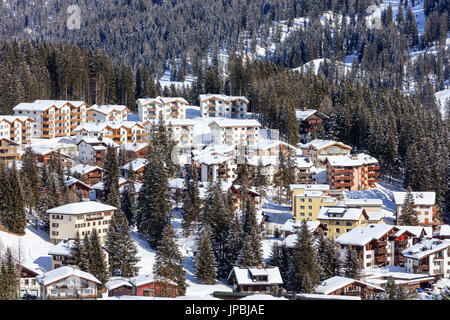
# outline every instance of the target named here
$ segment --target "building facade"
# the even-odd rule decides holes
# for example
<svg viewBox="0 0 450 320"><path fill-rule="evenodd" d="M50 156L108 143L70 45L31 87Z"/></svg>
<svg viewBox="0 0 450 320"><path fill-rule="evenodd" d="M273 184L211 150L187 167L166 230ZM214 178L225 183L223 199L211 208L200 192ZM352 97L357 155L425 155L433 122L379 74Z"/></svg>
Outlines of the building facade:
<svg viewBox="0 0 450 320"><path fill-rule="evenodd" d="M216 117L222 117L236 119L245 119L246 115L247 109L249 102L247 98L242 96L227 96L219 94L207 94L199 96L201 117L205 118Z"/></svg>

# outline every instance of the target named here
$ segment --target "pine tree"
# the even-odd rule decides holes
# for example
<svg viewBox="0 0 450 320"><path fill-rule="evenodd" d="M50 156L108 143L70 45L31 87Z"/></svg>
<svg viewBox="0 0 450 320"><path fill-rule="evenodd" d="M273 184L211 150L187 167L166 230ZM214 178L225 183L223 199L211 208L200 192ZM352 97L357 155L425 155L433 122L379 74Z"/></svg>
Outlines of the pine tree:
<svg viewBox="0 0 450 320"><path fill-rule="evenodd" d="M199 194L197 173L196 169L193 164L187 167L187 173L185 179L185 184L183 200L183 223L182 221L183 232L186 237L188 237L193 228L194 232L197 227L197 222L199 221L201 213L201 200Z"/></svg>
<svg viewBox="0 0 450 320"><path fill-rule="evenodd" d="M385 286L385 290L388 295L388 299L391 300L396 300L397 290L397 286L393 277L391 276L390 275Z"/></svg>
<svg viewBox="0 0 450 320"><path fill-rule="evenodd" d="M105 261L105 256L102 251L102 247L101 246L99 237L96 229L94 228L89 237L89 264L88 268L89 272L97 278L102 284L102 286L107 282L108 278L108 273Z"/></svg>
<svg viewBox="0 0 450 320"><path fill-rule="evenodd" d="M8 300L10 299L9 294L8 272L7 271L5 262L2 258L1 262L0 277L0 300Z"/></svg>
<svg viewBox="0 0 450 320"><path fill-rule="evenodd" d="M261 236L260 229L257 223L255 209L253 205L250 200L246 200L246 209L244 213L243 233L245 237L244 243L241 254L239 260L239 264L246 267L257 266L263 263L262 247L261 240Z"/></svg>
<svg viewBox="0 0 450 320"><path fill-rule="evenodd" d="M258 161L258 164L256 168L255 175L254 184L257 189L257 191L263 196L267 195L266 194L266 187L268 186L269 182L267 176L263 173L264 168L262 158L260 157Z"/></svg>
<svg viewBox="0 0 450 320"><path fill-rule="evenodd" d="M227 239L226 238L225 247L224 272L224 274L229 274L233 267L238 265L240 253L242 249L243 243L243 238L241 222L238 216L239 215L235 215L231 223Z"/></svg>
<svg viewBox="0 0 450 320"><path fill-rule="evenodd" d="M185 272L183 268L184 259L180 252L176 242L174 230L171 224L167 223L162 232L162 236L156 251L155 262L153 272L157 278L163 281L166 279L174 281L177 285L177 289L178 295L185 295L186 289L186 283Z"/></svg>
<svg viewBox="0 0 450 320"><path fill-rule="evenodd" d="M137 249L131 237L130 230L126 217L121 212L116 212L111 221L106 237L105 246L109 252L109 267L110 275L113 276L120 275L126 277L131 277L137 275L137 270L136 265L139 260L137 257Z"/></svg>
<svg viewBox="0 0 450 320"><path fill-rule="evenodd" d="M87 266L87 258L85 250L81 240L79 232L77 231L73 246L71 249L71 264L78 266L80 270L85 271L88 269Z"/></svg>
<svg viewBox="0 0 450 320"><path fill-rule="evenodd" d="M195 271L196 278L199 283L208 284L212 284L216 283L217 275L217 271L215 257L212 249L211 238L211 229L208 224L200 233L197 243L197 249L195 253L194 259Z"/></svg>
<svg viewBox="0 0 450 320"><path fill-rule="evenodd" d="M352 246L348 246L347 253L344 265L343 267L344 271L344 276L350 278L355 279L359 279L360 275L360 267L356 251L355 250Z"/></svg>
<svg viewBox="0 0 450 320"><path fill-rule="evenodd" d="M119 170L117 157L115 149L112 146L108 146L107 150L103 176L104 190L104 194L105 202L112 206L113 206L120 210L120 203L119 180Z"/></svg>
<svg viewBox="0 0 450 320"><path fill-rule="evenodd" d="M33 208L37 208L37 203L40 195L39 184L39 172L36 157L31 148L30 147L26 149L22 159L22 167L20 173L22 183L21 185L24 197L24 202L26 206L28 206L29 211L31 212Z"/></svg>
<svg viewBox="0 0 450 320"><path fill-rule="evenodd" d="M414 198L412 192L411 187L408 186L404 201L400 215L399 219L399 223L400 225L404 225L417 226L419 223L417 211L414 208Z"/></svg>
<svg viewBox="0 0 450 320"><path fill-rule="evenodd" d="M23 198L19 182L17 171L14 163L12 168L7 171L6 180L3 185L4 190L3 197L4 198L2 214L0 215L1 221L10 232L16 233L21 235L25 233L26 223L27 223L24 204Z"/></svg>
<svg viewBox="0 0 450 320"><path fill-rule="evenodd" d="M320 274L316 264L317 260L317 252L314 246L312 235L308 229L306 220L303 220L297 238L293 251L293 267L292 272L293 284L292 282L293 290L297 292L312 293L314 289L320 282Z"/></svg>

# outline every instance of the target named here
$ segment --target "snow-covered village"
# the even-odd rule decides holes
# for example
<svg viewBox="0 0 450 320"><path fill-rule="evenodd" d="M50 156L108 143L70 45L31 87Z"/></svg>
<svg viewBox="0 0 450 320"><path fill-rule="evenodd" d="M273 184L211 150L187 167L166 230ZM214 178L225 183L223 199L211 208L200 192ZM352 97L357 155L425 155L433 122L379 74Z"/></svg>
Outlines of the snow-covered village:
<svg viewBox="0 0 450 320"><path fill-rule="evenodd" d="M205 20L192 20L225 40L204 47L186 43L200 30L166 31L163 39L144 31L132 31L150 43L135 52L130 49L135 38L117 50L107 45L118 40L111 34L92 35L88 22L66 32L78 32L76 45L69 34L56 39L47 25L33 26L40 14L7 0L0 2L0 16L28 14L24 35L10 40L0 36L0 300L331 300L450 300L450 245L448 125L450 86L448 1L350 1L350 6L337 1L281 1L275 6L263 6L259 0L247 9L259 13L241 25L236 32L225 22L240 14L231 3L228 14L216 1L205 2ZM175 3L139 4L135 20L150 28L142 13L157 10L180 23ZM107 12L113 29L119 23L113 11L130 16L128 4ZM52 21L58 18L58 3L41 5ZM224 29L207 24L212 14ZM96 19L90 9L81 19ZM0 30L9 35L6 24L0 21ZM167 27L162 21L151 28ZM83 28L91 39L84 42Z"/></svg>

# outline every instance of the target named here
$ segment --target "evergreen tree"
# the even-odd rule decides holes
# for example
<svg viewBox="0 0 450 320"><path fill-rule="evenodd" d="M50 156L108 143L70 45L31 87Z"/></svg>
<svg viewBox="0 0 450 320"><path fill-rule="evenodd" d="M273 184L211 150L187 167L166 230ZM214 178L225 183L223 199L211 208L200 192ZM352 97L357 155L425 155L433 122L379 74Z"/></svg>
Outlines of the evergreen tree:
<svg viewBox="0 0 450 320"><path fill-rule="evenodd" d="M183 223L182 221L183 233L187 238L192 230L196 230L196 225L200 218L201 212L201 202L199 194L197 172L196 168L192 165L187 166L187 173L185 179L185 185L183 199Z"/></svg>
<svg viewBox="0 0 450 320"><path fill-rule="evenodd" d="M293 281L292 285L294 291L299 292L310 293L314 292L314 288L320 283L320 274L316 264L317 262L317 252L314 246L312 235L308 229L306 220L303 220L301 227L298 233L296 242L293 249L293 264L292 275Z"/></svg>
<svg viewBox="0 0 450 320"><path fill-rule="evenodd" d="M87 253L81 239L80 240L80 235L78 231L77 231L73 246L71 249L71 264L78 266L80 270L85 271L89 270L88 269L88 260Z"/></svg>
<svg viewBox="0 0 450 320"><path fill-rule="evenodd" d="M174 281L177 285L177 289L178 295L185 295L186 289L186 283L185 272L183 268L184 259L179 250L172 225L169 222L164 228L162 232L162 237L157 248L153 273L154 273L156 277L162 280L167 279Z"/></svg>
<svg viewBox="0 0 450 320"><path fill-rule="evenodd" d="M194 259L195 271L196 278L199 283L210 284L216 283L217 275L217 271L215 257L212 249L211 238L211 229L208 224L201 232L198 239L197 244L197 249L195 253Z"/></svg>
<svg viewBox="0 0 450 320"><path fill-rule="evenodd" d="M102 251L102 247L101 246L99 237L96 229L94 228L89 237L89 264L88 268L89 272L97 278L101 282L102 286L108 281L108 274L107 267L105 261L105 256Z"/></svg>
<svg viewBox="0 0 450 320"><path fill-rule="evenodd" d="M37 207L38 200L40 196L39 183L39 170L37 164L36 156L35 155L29 146L25 151L22 160L22 167L20 172L20 176L22 183L21 185L24 197L24 203L28 208L30 212Z"/></svg>
<svg viewBox="0 0 450 320"><path fill-rule="evenodd" d="M225 249L224 274L229 274L234 266L237 266L238 264L240 253L242 249L243 243L243 238L241 222L238 216L239 215L235 215L231 222L231 223L227 239L226 238Z"/></svg>
<svg viewBox="0 0 450 320"><path fill-rule="evenodd" d="M109 252L109 271L111 276L115 276L118 275L126 277L131 277L137 275L137 269L136 265L139 261L137 254L137 249L131 237L130 230L126 217L121 212L117 212L113 217L106 236L105 246Z"/></svg>
<svg viewBox="0 0 450 320"><path fill-rule="evenodd" d="M3 195L2 193L3 202L2 211L0 215L2 224L4 224L8 231L19 234L25 234L26 222L27 222L26 217L23 198L19 182L17 171L14 163L12 168L7 170L6 177L2 187Z"/></svg>
<svg viewBox="0 0 450 320"><path fill-rule="evenodd" d="M104 194L105 202L112 206L113 206L120 210L120 203L119 180L119 170L117 157L115 149L112 146L108 146L105 161L103 177L104 190Z"/></svg>
<svg viewBox="0 0 450 320"><path fill-rule="evenodd" d="M415 226L419 224L418 216L417 212L414 208L414 198L412 192L411 187L408 186L404 201L400 215L398 223L401 225L406 225Z"/></svg>
<svg viewBox="0 0 450 320"><path fill-rule="evenodd" d="M395 300L396 298L397 290L397 286L393 277L391 276L390 275L385 286L385 290L388 295L388 299L391 300Z"/></svg>
<svg viewBox="0 0 450 320"><path fill-rule="evenodd" d="M356 251L352 246L348 246L347 253L344 265L343 267L344 271L344 276L350 278L355 279L359 279L360 275L360 266L357 255Z"/></svg>

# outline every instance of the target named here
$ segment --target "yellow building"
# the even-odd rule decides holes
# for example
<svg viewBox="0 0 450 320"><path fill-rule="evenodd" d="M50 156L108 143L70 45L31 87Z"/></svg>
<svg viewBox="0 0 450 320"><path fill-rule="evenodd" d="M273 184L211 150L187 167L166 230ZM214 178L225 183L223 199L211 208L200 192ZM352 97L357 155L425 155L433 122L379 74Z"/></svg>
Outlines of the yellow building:
<svg viewBox="0 0 450 320"><path fill-rule="evenodd" d="M330 188L329 185L319 184L296 184L290 186L292 197L292 211L295 221L297 221L306 219L312 221L316 221L321 207L324 206L332 206L337 204L337 198L329 195Z"/></svg>
<svg viewBox="0 0 450 320"><path fill-rule="evenodd" d="M323 206L320 210L317 219L319 221L328 229L325 233L329 238L334 239L339 236L345 233L350 231L356 227L363 227L367 225L369 218L364 208L351 208L344 206Z"/></svg>

